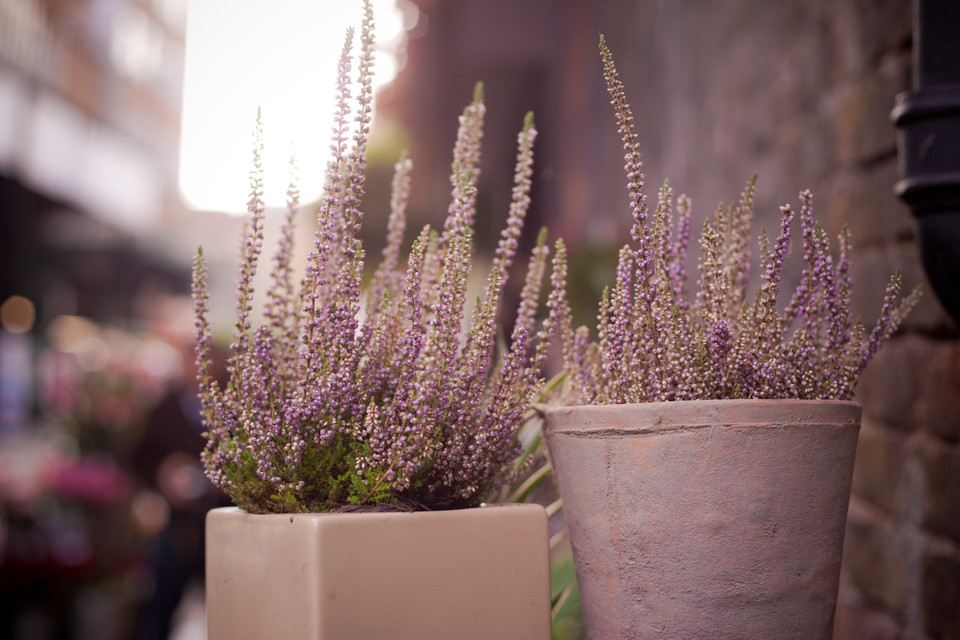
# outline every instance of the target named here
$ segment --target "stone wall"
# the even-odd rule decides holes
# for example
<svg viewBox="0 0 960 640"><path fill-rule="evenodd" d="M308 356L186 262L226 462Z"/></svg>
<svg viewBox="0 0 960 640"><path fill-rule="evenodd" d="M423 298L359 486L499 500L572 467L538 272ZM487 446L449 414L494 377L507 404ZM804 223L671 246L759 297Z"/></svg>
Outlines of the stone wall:
<svg viewBox="0 0 960 640"><path fill-rule="evenodd" d="M431 28L410 42L410 70L427 63L436 87L485 80L492 107L507 109L518 123L524 109L536 109L540 135L534 196L539 218L568 240L574 255L585 256L574 275L586 287L612 281L606 250L627 241L629 225L621 152L597 53L597 33L605 33L635 114L650 198L667 176L676 190L691 195L700 221L721 202L735 200L748 176L758 172L758 224L775 230L780 203L795 204L800 189L812 189L816 212L833 236L848 223L854 239L854 306L869 325L877 317L888 277L899 268L907 288L923 282L909 211L891 192L897 177L895 130L889 120L895 94L911 87L911 0L782 0L777 2L686 0L565 0L538 14L513 9L542 3L419 1ZM960 343L956 324L946 317L928 286L923 301L865 372L857 392L864 411L849 517L836 628L836 638L960 638ZM456 114L428 112L430 101L407 94L407 122L414 122L411 136L430 148L452 143L452 128L441 141L427 124ZM497 38L535 33L524 49L503 54ZM536 85L517 81L516 59ZM394 98L402 98L410 76L400 76ZM436 34L454 25L460 36L443 40ZM466 20L479 6L488 12L484 21ZM509 137L515 133L488 129L487 139ZM443 172L446 157L432 167ZM462 33L479 28L468 40Z"/></svg>

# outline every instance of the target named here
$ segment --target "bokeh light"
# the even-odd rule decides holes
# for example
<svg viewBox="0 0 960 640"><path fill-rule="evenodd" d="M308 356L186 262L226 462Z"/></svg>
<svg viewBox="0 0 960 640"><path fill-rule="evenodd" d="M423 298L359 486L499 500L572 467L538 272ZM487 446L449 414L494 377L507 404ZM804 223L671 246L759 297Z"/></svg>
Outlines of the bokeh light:
<svg viewBox="0 0 960 640"><path fill-rule="evenodd" d="M31 330L34 324L36 316L35 306L31 300L22 296L15 295L7 298L0 306L0 326L8 332L17 334L21 333L25 333Z"/></svg>

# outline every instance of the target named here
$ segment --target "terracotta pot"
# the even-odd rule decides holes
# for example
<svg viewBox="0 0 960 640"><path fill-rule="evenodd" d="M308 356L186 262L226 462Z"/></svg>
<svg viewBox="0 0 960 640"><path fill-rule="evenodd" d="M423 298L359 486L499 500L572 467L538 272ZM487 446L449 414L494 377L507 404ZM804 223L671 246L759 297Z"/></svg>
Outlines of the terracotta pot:
<svg viewBox="0 0 960 640"><path fill-rule="evenodd" d="M588 637L598 640L618 638L770 638L827 639L831 638L844 531L860 416L859 404L839 401L722 400L577 407L549 410L546 415L546 437L554 464L574 556Z"/></svg>
<svg viewBox="0 0 960 640"><path fill-rule="evenodd" d="M439 512L253 515L233 507L209 512L206 525L206 598L208 640L265 639L314 640L459 638L550 639L550 601L547 517L541 505L518 504Z"/></svg>

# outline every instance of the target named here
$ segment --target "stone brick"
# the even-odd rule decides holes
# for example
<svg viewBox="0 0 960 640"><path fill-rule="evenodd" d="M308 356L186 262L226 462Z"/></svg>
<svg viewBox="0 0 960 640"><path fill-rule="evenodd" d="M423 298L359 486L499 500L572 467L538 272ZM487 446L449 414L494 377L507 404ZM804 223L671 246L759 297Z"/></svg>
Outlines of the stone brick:
<svg viewBox="0 0 960 640"><path fill-rule="evenodd" d="M886 287L892 274L899 270L902 278L902 292L910 292L918 283L923 291L919 304L914 308L901 325L904 330L943 334L956 333L956 324L945 312L936 297L923 271L917 246L913 240L877 247L861 248L854 237L854 253L851 266L851 276L853 283L851 295L852 315L861 317L868 327L872 327L878 317Z"/></svg>
<svg viewBox="0 0 960 640"><path fill-rule="evenodd" d="M906 435L901 431L896 431L883 427L867 417L863 420L858 441L852 486L852 493L889 513L894 513L904 468Z"/></svg>
<svg viewBox="0 0 960 640"><path fill-rule="evenodd" d="M864 407L865 416L891 426L903 429L926 430L949 441L960 441L960 343L949 340L936 340L912 334L895 337L882 347L864 372L857 388L857 398Z"/></svg>
<svg viewBox="0 0 960 640"><path fill-rule="evenodd" d="M867 601L881 605L895 615L902 615L907 608L907 600L909 596L908 577L910 566L906 545L897 536L898 532L892 524L875 518L862 518L852 510L847 523L844 545L843 567L851 586L863 593Z"/></svg>
<svg viewBox="0 0 960 640"><path fill-rule="evenodd" d="M835 156L841 167L866 165L884 157L892 156L896 149L896 132L889 118L896 94L905 89L899 77L894 79L881 74L871 75L839 89L827 99L826 106L832 126Z"/></svg>
<svg viewBox="0 0 960 640"><path fill-rule="evenodd" d="M931 341L924 357L924 365L917 369L919 394L917 399L916 412L919 427L923 428L940 437L953 442L960 442L960 343L953 341Z"/></svg>
<svg viewBox="0 0 960 640"><path fill-rule="evenodd" d="M905 51L912 38L912 3L908 0L857 0L847 5L853 7L856 12L855 18L857 38L861 49L869 62L873 62L891 51Z"/></svg>
<svg viewBox="0 0 960 640"><path fill-rule="evenodd" d="M842 602L838 602L834 628L833 640L900 640L902 635L899 623L892 615L881 609Z"/></svg>
<svg viewBox="0 0 960 640"><path fill-rule="evenodd" d="M924 627L929 637L944 640L960 640L960 557L955 555L931 554L925 558L923 565L922 600Z"/></svg>
<svg viewBox="0 0 960 640"><path fill-rule="evenodd" d="M895 160L891 159L865 170L841 172L829 183L829 192L825 194L825 225L833 239L845 224L849 227L854 245L858 248L887 244L914 238L914 223L908 207L894 195L893 188L898 178L898 171Z"/></svg>
<svg viewBox="0 0 960 640"><path fill-rule="evenodd" d="M859 74L868 72L887 52L901 50L911 37L911 3L907 0L854 0L829 4L833 11L829 31L837 59L838 73Z"/></svg>
<svg viewBox="0 0 960 640"><path fill-rule="evenodd" d="M865 417L899 429L913 429L915 424L914 410L917 396L919 392L916 373L917 367L923 364L922 360L924 340L913 335L906 335L892 340L882 346L864 371L857 386L856 399L862 404Z"/></svg>
<svg viewBox="0 0 960 640"><path fill-rule="evenodd" d="M925 480L925 494L923 516L923 523L925 527L952 538L956 543L960 543L960 445L947 443L932 437L927 437L920 448Z"/></svg>

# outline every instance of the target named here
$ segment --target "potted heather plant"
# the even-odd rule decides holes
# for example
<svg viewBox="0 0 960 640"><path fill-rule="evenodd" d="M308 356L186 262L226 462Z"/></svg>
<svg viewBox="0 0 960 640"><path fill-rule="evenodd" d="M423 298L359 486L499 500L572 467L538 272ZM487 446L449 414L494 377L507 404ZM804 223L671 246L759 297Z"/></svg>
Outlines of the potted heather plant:
<svg viewBox="0 0 960 640"><path fill-rule="evenodd" d="M918 298L919 290L899 301L900 275L891 278L877 324L869 332L850 316L850 239L846 229L839 238L839 257L831 255L827 233L814 220L811 194L801 192L799 213L784 205L777 238L760 237L760 283L755 295L748 295L754 180L749 181L737 205L720 209L702 226L698 290L689 298L685 264L690 224L691 201L664 184L653 213L648 210L632 115L610 51L601 37L601 58L624 146L630 205L633 214L632 243L621 250L615 283L602 298L595 340L584 326L573 331L567 311L562 322L567 406L546 411L546 431L573 550L587 631L590 638L831 638L842 543L861 408L851 400L859 374ZM781 308L781 276L797 212L805 265L797 288Z"/></svg>
<svg viewBox="0 0 960 640"><path fill-rule="evenodd" d="M565 250L556 244L546 316L538 330L537 315L549 253L543 234L532 256L508 350L496 362L497 314L529 203L535 129L529 115L520 134L512 203L485 288L472 312L466 306L484 111L480 87L462 116L454 151L451 202L442 231L422 230L402 265L401 255L412 162L404 157L396 166L385 250L367 288L361 286L366 256L357 235L363 219L364 155L371 114L372 10L366 1L357 66L359 93L351 100L351 30L340 58L332 151L314 246L299 284L293 280L291 254L297 190L292 187L261 324L253 327L253 280L261 250L264 212L258 119L247 224L243 243L228 384L220 387L211 376L206 267L199 251L194 276L200 397L208 441L203 460L208 477L239 506L211 511L207 520L207 583L208 633L210 638L548 638L551 632L546 512L537 504L482 506L482 502L519 471L514 461L522 451L518 433L542 383L540 372L564 300Z"/></svg>

